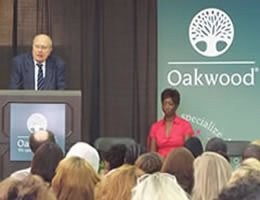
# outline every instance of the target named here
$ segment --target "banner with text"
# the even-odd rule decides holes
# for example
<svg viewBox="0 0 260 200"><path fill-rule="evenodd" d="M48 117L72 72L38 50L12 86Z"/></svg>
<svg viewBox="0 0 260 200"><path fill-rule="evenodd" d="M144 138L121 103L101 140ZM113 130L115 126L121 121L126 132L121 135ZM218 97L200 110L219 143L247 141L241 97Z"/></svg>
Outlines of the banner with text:
<svg viewBox="0 0 260 200"><path fill-rule="evenodd" d="M260 107L260 75L259 71L260 55L260 23L259 25L260 14L259 9L260 5L260 1L254 0L245 1L231 0L199 0L195 1L185 0L158 0L158 114L158 118L162 118L160 95L163 90L168 87L172 87L178 89L181 95L181 104L177 111L177 114L190 121L197 136L205 143L209 138L217 136L229 140L248 140L259 139Z"/></svg>

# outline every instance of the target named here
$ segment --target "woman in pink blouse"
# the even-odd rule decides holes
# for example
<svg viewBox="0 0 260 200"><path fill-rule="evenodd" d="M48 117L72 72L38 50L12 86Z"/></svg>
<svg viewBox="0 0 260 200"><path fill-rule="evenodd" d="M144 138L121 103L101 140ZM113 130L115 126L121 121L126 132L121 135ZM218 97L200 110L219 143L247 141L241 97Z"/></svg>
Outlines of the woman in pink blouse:
<svg viewBox="0 0 260 200"><path fill-rule="evenodd" d="M180 96L179 92L175 89L168 88L163 91L161 95L162 109L164 113L164 118L153 124L151 128L148 140L148 144L151 151L158 152L161 156L166 157L169 152L173 149L183 146L185 141L190 137L194 135L192 127L190 123L184 119L179 117L176 113L178 107L180 102Z"/></svg>

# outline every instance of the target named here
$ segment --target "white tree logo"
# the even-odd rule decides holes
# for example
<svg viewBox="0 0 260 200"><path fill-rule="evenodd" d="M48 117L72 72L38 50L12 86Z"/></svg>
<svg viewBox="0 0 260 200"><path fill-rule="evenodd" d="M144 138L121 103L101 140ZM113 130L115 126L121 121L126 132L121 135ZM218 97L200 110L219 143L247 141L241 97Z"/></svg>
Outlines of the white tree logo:
<svg viewBox="0 0 260 200"><path fill-rule="evenodd" d="M233 40L234 34L234 27L230 18L226 13L221 10L214 8L209 8L201 11L195 15L191 22L189 29L189 38L192 45L195 50L199 53L205 56L210 57L215 57L220 55L227 51L231 45Z"/></svg>

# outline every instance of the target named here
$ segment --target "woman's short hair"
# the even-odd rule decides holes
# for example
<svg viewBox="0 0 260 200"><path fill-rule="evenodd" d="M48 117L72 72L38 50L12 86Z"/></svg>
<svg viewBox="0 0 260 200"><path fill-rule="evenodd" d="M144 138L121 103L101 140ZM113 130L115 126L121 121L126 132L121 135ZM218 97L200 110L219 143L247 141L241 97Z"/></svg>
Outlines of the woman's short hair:
<svg viewBox="0 0 260 200"><path fill-rule="evenodd" d="M174 175L180 185L187 193L191 194L191 192L193 185L194 180L193 179L193 165L194 157L190 151L186 148L185 147L182 147L175 149L170 152L165 159L162 167L161 172L165 172Z"/></svg>
<svg viewBox="0 0 260 200"><path fill-rule="evenodd" d="M158 153L154 152L149 152L144 154L140 156L139 156L135 163L135 167L136 166L142 170L146 173L154 173L160 171L162 166L163 161L161 156Z"/></svg>
<svg viewBox="0 0 260 200"><path fill-rule="evenodd" d="M86 199L90 200L94 200L94 189L96 185L100 180L99 176L97 174L91 165L85 160L79 157L69 157L62 160L57 167L56 174L52 181L52 188L56 195L58 200L64 200L69 199L82 200Z"/></svg>
<svg viewBox="0 0 260 200"><path fill-rule="evenodd" d="M212 200L217 197L221 190L226 186L228 181L230 178L232 173L232 169L231 166L227 160L222 156L217 153L213 152L204 152L201 156L197 157L194 162L194 186L192 192L192 200Z"/></svg>
<svg viewBox="0 0 260 200"><path fill-rule="evenodd" d="M58 164L63 158L63 153L60 147L56 144L51 142L47 142L47 143L42 144L37 150L34 155L32 161L31 173L34 174L41 176L46 182L51 182L51 181L55 174L55 170Z"/></svg>
<svg viewBox="0 0 260 200"><path fill-rule="evenodd" d="M177 89L167 88L161 93L161 102L162 102L167 98L171 98L175 105L178 106L180 103L180 94Z"/></svg>
<svg viewBox="0 0 260 200"><path fill-rule="evenodd" d="M135 187L132 191L132 199L130 200L159 200L157 199L164 200L188 200L188 198L185 192L177 182L175 176L166 173L156 172L158 173L150 174L146 174L138 179L137 185Z"/></svg>
<svg viewBox="0 0 260 200"><path fill-rule="evenodd" d="M145 173L142 170L135 166L124 164L124 165L116 169L108 175L103 178L96 188L96 200L130 200L131 198L131 192L132 188L136 185L137 179Z"/></svg>
<svg viewBox="0 0 260 200"><path fill-rule="evenodd" d="M199 138L195 137L190 137L189 139L185 141L184 146L185 147L190 150L194 157L195 158L202 154L203 152L203 146Z"/></svg>

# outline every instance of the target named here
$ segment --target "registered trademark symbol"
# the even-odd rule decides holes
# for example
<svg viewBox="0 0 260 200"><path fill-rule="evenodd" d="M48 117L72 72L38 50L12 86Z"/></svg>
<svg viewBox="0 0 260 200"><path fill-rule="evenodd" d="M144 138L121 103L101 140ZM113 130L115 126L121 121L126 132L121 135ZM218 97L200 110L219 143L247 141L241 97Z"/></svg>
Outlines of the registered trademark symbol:
<svg viewBox="0 0 260 200"><path fill-rule="evenodd" d="M255 69L255 72L259 72L259 68L257 66Z"/></svg>

